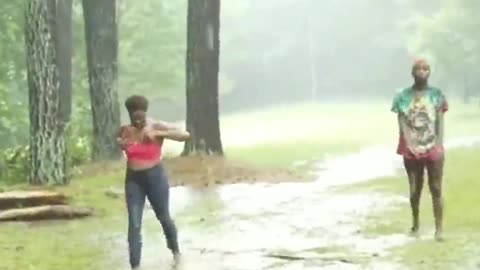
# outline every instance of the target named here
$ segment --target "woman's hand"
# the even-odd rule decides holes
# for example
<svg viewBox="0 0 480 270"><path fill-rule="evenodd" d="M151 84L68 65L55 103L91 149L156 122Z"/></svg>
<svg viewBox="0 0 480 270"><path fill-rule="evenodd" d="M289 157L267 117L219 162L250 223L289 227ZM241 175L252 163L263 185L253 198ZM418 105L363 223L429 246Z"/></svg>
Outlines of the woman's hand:
<svg viewBox="0 0 480 270"><path fill-rule="evenodd" d="M126 147L129 143L129 141L123 138L119 137L117 138L117 142L122 149L125 149Z"/></svg>
<svg viewBox="0 0 480 270"><path fill-rule="evenodd" d="M417 157L418 154L416 150L412 147L407 145L407 149L409 154L410 155L414 157Z"/></svg>

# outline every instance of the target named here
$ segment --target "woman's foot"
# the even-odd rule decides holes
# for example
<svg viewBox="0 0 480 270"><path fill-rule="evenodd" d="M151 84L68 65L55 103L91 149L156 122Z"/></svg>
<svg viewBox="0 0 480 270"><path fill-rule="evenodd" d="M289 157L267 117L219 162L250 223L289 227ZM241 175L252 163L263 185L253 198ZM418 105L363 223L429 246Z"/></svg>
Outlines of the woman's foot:
<svg viewBox="0 0 480 270"><path fill-rule="evenodd" d="M438 230L435 233L434 237L437 242L443 242L444 240L442 231Z"/></svg>
<svg viewBox="0 0 480 270"><path fill-rule="evenodd" d="M417 227L412 227L410 230L409 235L412 237L418 238L419 236L419 228Z"/></svg>
<svg viewBox="0 0 480 270"><path fill-rule="evenodd" d="M181 257L181 253L177 251L178 252L173 252L173 257L175 265L176 264L180 263Z"/></svg>

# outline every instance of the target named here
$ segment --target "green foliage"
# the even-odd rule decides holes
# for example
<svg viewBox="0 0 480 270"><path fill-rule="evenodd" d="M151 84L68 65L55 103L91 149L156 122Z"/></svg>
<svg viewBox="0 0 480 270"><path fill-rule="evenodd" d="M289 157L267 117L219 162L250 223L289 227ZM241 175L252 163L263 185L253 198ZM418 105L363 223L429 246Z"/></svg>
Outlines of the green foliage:
<svg viewBox="0 0 480 270"><path fill-rule="evenodd" d="M120 95L122 99L127 95L133 93L145 94L152 98L171 98L175 99L184 95L184 67L186 4L186 0L166 1L147 0L141 2L119 1L119 21ZM2 172L1 179L26 179L29 162L27 152L29 140L28 99L23 30L23 1L1 1L0 6L0 26L3 30L0 36L0 141ZM73 95L72 118L67 128L67 142L69 166L78 166L90 160L92 130L88 80L87 71L83 15L81 1L73 1L73 70L72 83Z"/></svg>
<svg viewBox="0 0 480 270"><path fill-rule="evenodd" d="M29 146L17 146L5 149L1 152L0 159L0 181L8 183L26 183L29 175L30 159Z"/></svg>
<svg viewBox="0 0 480 270"><path fill-rule="evenodd" d="M120 40L119 49L120 93L122 97L134 93L147 95L153 99L158 98L174 98L183 97L185 93L185 71L184 67L185 63L186 37L185 31L186 23L186 0L164 1L146 0L144 1L120 1L119 12L119 36Z"/></svg>
<svg viewBox="0 0 480 270"><path fill-rule="evenodd" d="M434 70L439 81L452 87L457 92L462 89L470 87L477 88L480 86L480 81L476 75L476 70L480 62L480 22L474 19L476 14L473 12L479 8L478 2L469 0L446 0L442 8L437 12L428 16L416 16L408 23L405 26L406 35L410 50L412 54L425 56L431 59L433 63Z"/></svg>
<svg viewBox="0 0 480 270"><path fill-rule="evenodd" d="M78 166L84 164L89 161L90 161L91 157L91 141L89 137L74 137L74 139L72 140L68 140L67 143L69 154L68 159L69 157L69 164L72 166Z"/></svg>
<svg viewBox="0 0 480 270"><path fill-rule="evenodd" d="M127 95L133 93L145 94L154 99L158 97L178 99L184 96L184 64L186 5L186 0L164 1L147 0L142 2L126 1L119 1L119 31L120 45L119 49L120 67L120 95L122 99ZM0 27L3 31L0 35L0 105L0 149L28 143L29 130L28 123L28 101L23 30L23 1L0 1ZM73 74L72 78L74 106L80 103L89 101L89 93L85 52L84 27L81 1L73 1ZM82 120L78 115L75 126L82 122L81 126L86 127L91 121L89 110L82 110ZM80 133L84 134L91 129L87 128Z"/></svg>
<svg viewBox="0 0 480 270"><path fill-rule="evenodd" d="M2 34L0 34L0 148L7 147L21 143L25 143L28 138L28 111L23 108L27 108L26 89L26 78L22 22L23 24L22 1L2 1L0 4L0 29L2 29Z"/></svg>
<svg viewBox="0 0 480 270"><path fill-rule="evenodd" d="M0 153L0 182L9 184L18 183L25 183L29 177L30 165L30 154L28 145L21 145L4 149ZM91 141L89 136L68 136L67 139L68 154L67 158L69 167L74 168L90 161L91 153ZM71 130L68 131L71 135Z"/></svg>
<svg viewBox="0 0 480 270"><path fill-rule="evenodd" d="M25 183L29 177L30 165L30 157L29 146L20 145L14 147L3 149L0 155L0 182L9 184L18 183ZM86 136L69 136L67 139L68 154L67 158L69 167L74 168L90 161L91 153L91 144L90 137Z"/></svg>
<svg viewBox="0 0 480 270"><path fill-rule="evenodd" d="M90 160L91 154L91 134L90 109L86 101L78 100L73 108L72 118L67 128L66 134L67 134L66 140L68 152L67 160L70 167L75 167L84 164ZM28 140L25 140L25 142L10 144L3 147L0 153L0 181L10 183L22 183L28 179L30 162L30 158ZM8 130L14 130L17 126L11 123ZM6 117L1 119L16 119L12 114L10 118ZM28 126L29 123L24 124ZM3 104L1 100L0 104Z"/></svg>
<svg viewBox="0 0 480 270"><path fill-rule="evenodd" d="M13 99L6 88L0 83L0 149L4 147L8 147L19 143L23 143L27 141L28 135L28 130L25 128L28 124L28 119L24 107L25 106L22 102L18 101L16 102L11 100Z"/></svg>
<svg viewBox="0 0 480 270"><path fill-rule="evenodd" d="M92 136L91 113L90 115L91 110L88 102L80 100L74 103L72 117L66 131L67 136L66 140L68 153L68 162L69 166L78 166L90 161L91 157L92 143Z"/></svg>

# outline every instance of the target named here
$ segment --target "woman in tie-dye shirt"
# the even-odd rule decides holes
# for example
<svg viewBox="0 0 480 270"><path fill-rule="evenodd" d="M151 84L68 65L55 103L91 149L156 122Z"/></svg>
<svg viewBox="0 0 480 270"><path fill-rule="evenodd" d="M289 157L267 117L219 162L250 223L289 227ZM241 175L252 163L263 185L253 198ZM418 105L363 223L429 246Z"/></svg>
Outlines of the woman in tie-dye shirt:
<svg viewBox="0 0 480 270"><path fill-rule="evenodd" d="M414 79L414 85L398 92L394 98L391 110L398 115L398 121L400 134L397 153L403 156L405 168L408 176L410 188L410 200L412 211L412 224L411 233L417 235L419 228L419 205L424 179L425 167L428 174L428 182L432 197L436 231L434 236L438 240L442 239L443 208L442 195L442 184L444 160L443 133L443 115L448 109L448 104L444 95L439 89L428 85L428 80L430 73L430 66L424 59L415 62L412 68L412 75Z"/></svg>

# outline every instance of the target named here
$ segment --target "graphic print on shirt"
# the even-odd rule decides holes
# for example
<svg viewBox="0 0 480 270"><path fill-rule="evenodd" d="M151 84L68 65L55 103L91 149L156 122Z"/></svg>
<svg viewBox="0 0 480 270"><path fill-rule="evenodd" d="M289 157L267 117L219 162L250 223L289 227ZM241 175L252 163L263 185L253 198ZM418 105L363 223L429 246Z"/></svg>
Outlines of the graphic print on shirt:
<svg viewBox="0 0 480 270"><path fill-rule="evenodd" d="M403 136L407 138L410 143L411 150L418 154L425 154L436 146L436 132L435 128L437 115L438 111L445 111L447 108L447 103L441 91L436 88L430 87L422 93L417 93L410 87L400 91L395 97L392 106L392 111L400 114L404 117L400 118L403 123Z"/></svg>
<svg viewBox="0 0 480 270"><path fill-rule="evenodd" d="M436 117L435 111L435 107L429 100L425 95L421 97L415 97L411 104L406 116L406 125L408 129L408 133L411 141L411 146L416 153L422 154L433 148L435 145L436 138L435 129L435 121Z"/></svg>

